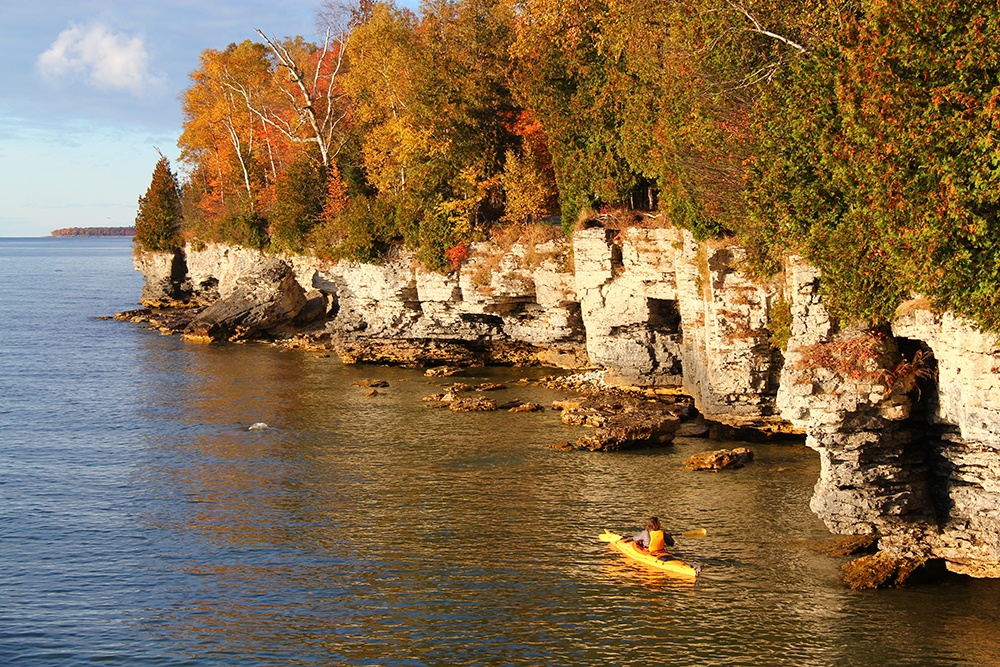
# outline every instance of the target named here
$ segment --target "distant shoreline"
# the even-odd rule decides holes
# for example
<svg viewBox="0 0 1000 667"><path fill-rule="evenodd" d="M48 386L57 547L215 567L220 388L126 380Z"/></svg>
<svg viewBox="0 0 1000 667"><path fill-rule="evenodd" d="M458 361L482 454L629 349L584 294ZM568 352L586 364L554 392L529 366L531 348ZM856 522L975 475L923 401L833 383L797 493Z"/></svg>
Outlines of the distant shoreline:
<svg viewBox="0 0 1000 667"><path fill-rule="evenodd" d="M98 236L102 237L107 236L135 236L135 227L72 227L59 229L50 232L51 236L64 237Z"/></svg>

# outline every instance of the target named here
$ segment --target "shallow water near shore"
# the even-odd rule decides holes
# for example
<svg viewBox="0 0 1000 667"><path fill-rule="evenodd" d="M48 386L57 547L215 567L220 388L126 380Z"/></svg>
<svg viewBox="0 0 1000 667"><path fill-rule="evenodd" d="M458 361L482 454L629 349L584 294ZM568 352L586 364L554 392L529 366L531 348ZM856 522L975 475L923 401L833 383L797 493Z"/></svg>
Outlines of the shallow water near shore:
<svg viewBox="0 0 1000 667"><path fill-rule="evenodd" d="M0 239L0 600L0 665L614 665L635 662L676 665L1000 665L1000 582L957 578L906 590L851 592L838 579L840 560L820 553L829 533L807 507L819 469L817 454L799 445L751 445L757 459L745 469L715 474L685 471L681 463L694 452L738 444L686 439L664 449L622 454L560 453L547 446L583 432L560 424L558 413L455 413L427 408L420 399L454 380L509 384L491 397L549 402L566 394L515 382L548 374L544 369L477 369L460 378L430 379L417 370L342 365L335 357L262 345L196 346L124 323L94 319L132 308L141 290L128 239ZM653 513L673 532L704 526L706 538L677 538L676 554L704 567L696 584L629 564L596 538L603 529L634 531ZM375 397L351 383L367 379L388 380Z"/></svg>

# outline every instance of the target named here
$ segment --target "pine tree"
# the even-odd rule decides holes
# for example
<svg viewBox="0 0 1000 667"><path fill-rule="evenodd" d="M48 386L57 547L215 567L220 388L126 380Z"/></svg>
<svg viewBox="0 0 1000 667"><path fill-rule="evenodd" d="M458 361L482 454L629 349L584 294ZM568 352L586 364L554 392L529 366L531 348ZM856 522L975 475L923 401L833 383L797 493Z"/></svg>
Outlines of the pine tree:
<svg viewBox="0 0 1000 667"><path fill-rule="evenodd" d="M161 156L154 169L150 185L145 195L139 198L139 206L135 222L136 232L134 242L143 250L157 252L171 251L179 247L179 229L182 218L182 210L178 183L166 157Z"/></svg>

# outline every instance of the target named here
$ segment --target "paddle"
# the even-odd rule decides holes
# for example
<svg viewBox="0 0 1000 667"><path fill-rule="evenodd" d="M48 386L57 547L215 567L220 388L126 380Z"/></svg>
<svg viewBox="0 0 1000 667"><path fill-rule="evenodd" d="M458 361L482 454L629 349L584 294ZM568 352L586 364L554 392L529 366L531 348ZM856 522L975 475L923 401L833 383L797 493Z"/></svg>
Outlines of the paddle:
<svg viewBox="0 0 1000 667"><path fill-rule="evenodd" d="M680 537L691 538L696 538L705 537L708 531L704 528L698 528L696 529L691 529L680 533ZM605 532L598 536L600 540L606 542L613 542L624 538L622 536L605 529Z"/></svg>
<svg viewBox="0 0 1000 667"><path fill-rule="evenodd" d="M707 530L704 528L699 528L695 529L691 529L683 532L680 536L687 538L696 538L705 537L707 534Z"/></svg>

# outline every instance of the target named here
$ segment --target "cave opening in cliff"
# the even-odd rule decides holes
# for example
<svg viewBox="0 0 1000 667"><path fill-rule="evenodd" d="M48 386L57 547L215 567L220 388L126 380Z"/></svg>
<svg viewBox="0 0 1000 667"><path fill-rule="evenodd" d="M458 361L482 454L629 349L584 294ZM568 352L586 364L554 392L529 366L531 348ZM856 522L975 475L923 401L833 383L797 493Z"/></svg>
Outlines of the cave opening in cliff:
<svg viewBox="0 0 1000 667"><path fill-rule="evenodd" d="M911 381L913 386L908 395L911 401L910 416L901 426L910 434L910 447L913 460L926 470L927 495L931 510L938 525L947 523L952 507L950 488L949 464L944 452L957 431L956 425L940 421L937 362L930 347L921 340L905 338L895 338L902 359L898 381Z"/></svg>
<svg viewBox="0 0 1000 667"><path fill-rule="evenodd" d="M647 298L648 318L648 325L651 330L666 334L681 334L682 317L676 300L671 300Z"/></svg>
<svg viewBox="0 0 1000 667"><path fill-rule="evenodd" d="M180 300L185 300L191 298L191 290L188 281L188 270L185 256L183 251L178 251L173 254L171 262L170 275L170 281L171 297Z"/></svg>

